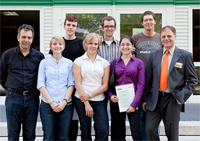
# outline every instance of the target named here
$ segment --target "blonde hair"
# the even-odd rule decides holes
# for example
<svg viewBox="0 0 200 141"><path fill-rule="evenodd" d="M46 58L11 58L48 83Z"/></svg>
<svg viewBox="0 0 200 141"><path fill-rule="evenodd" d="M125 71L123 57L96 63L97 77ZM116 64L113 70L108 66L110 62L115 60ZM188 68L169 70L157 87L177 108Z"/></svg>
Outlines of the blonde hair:
<svg viewBox="0 0 200 141"><path fill-rule="evenodd" d="M83 46L85 51L87 51L87 43L88 45L91 41L92 42L93 39L96 38L98 39L98 46L97 51L101 49L101 39L99 35L100 34L94 33L89 33L85 38L83 42Z"/></svg>
<svg viewBox="0 0 200 141"><path fill-rule="evenodd" d="M51 48L53 41L60 42L65 46L65 42L63 38L59 36L54 36L50 41L49 45Z"/></svg>

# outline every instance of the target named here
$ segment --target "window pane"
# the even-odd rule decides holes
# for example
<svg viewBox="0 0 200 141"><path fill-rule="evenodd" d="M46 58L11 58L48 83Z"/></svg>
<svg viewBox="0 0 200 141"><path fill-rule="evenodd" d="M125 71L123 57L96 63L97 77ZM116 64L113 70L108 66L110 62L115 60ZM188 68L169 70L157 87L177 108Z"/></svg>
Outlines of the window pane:
<svg viewBox="0 0 200 141"><path fill-rule="evenodd" d="M104 14L66 14L66 16L72 15L78 18L78 25L79 27L76 33L76 36L80 38L84 39L87 34L93 32L100 34L102 36L103 36L103 32L101 30L101 22L104 17L108 15L106 13Z"/></svg>
<svg viewBox="0 0 200 141"><path fill-rule="evenodd" d="M198 78L198 84L194 92L194 95L200 95L200 66L196 66L196 71Z"/></svg>
<svg viewBox="0 0 200 141"><path fill-rule="evenodd" d="M137 31L141 32L143 31L143 27L141 23L141 18L142 14L121 14L120 17L120 37L124 36L122 35L127 35L131 36L136 33L137 33ZM162 27L162 14L155 14L157 19L156 21L155 30L159 34ZM134 30L134 34L133 32Z"/></svg>
<svg viewBox="0 0 200 141"><path fill-rule="evenodd" d="M194 9L193 12L193 58L194 62L200 62L200 9ZM196 71L198 78L198 84L194 92L194 95L200 95L200 67L198 64L196 67Z"/></svg>
<svg viewBox="0 0 200 141"><path fill-rule="evenodd" d="M194 62L200 62L200 17L199 19L200 15L200 9L194 9L193 12L193 56Z"/></svg>

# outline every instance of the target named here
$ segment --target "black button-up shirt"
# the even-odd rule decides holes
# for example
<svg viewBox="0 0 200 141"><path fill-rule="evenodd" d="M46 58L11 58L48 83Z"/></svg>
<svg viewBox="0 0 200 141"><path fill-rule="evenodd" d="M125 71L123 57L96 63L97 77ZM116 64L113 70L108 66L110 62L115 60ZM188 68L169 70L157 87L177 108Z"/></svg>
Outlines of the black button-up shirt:
<svg viewBox="0 0 200 141"><path fill-rule="evenodd" d="M6 88L10 88L20 90L24 90L35 89L37 84L37 77L39 64L42 59L44 59L44 55L40 52L32 48L30 49L30 53L25 56L22 54L18 45L18 47L10 49L4 52L1 58L1 62L0 67L1 65L0 79L1 77L0 81L1 85L6 89Z"/></svg>

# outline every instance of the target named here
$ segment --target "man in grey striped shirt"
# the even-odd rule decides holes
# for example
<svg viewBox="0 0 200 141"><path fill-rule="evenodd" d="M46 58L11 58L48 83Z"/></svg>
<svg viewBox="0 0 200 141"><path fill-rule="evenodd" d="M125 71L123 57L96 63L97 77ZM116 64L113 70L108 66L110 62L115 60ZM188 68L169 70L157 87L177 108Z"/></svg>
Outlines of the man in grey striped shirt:
<svg viewBox="0 0 200 141"><path fill-rule="evenodd" d="M104 33L104 36L102 38L102 42L101 46L102 46L100 50L97 52L101 57L105 59L106 59L110 64L112 60L119 58L121 54L119 46L119 41L115 39L114 40L113 33L115 32L116 28L116 23L115 19L111 16L107 16L103 18L101 24L101 28ZM104 92L105 96L105 98L104 100L107 108L108 99L108 95L107 92L108 91Z"/></svg>
<svg viewBox="0 0 200 141"><path fill-rule="evenodd" d="M121 54L119 46L119 41L115 39L114 40L113 33L115 32L116 28L116 23L115 19L111 16L107 16L102 19L101 28L104 33L104 36L102 38L102 45L101 43L102 47L101 50L98 51L98 55L102 56L101 57L106 59L109 63L113 60L119 58Z"/></svg>

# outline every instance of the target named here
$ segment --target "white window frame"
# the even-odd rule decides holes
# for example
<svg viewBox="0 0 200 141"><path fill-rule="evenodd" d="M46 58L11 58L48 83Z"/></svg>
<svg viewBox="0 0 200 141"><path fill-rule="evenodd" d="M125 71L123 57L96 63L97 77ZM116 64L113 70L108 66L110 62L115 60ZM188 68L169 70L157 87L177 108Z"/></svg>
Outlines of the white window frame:
<svg viewBox="0 0 200 141"><path fill-rule="evenodd" d="M83 6L85 7L81 6L74 6L72 7L66 7L60 8L54 7L54 16L53 16L55 20L53 21L55 22L53 30L53 34L56 35L64 36L65 34L65 30L63 29L64 27L64 21L66 17L66 14L104 14L111 15L112 13L112 6Z"/></svg>
<svg viewBox="0 0 200 141"><path fill-rule="evenodd" d="M39 23L40 21L39 25L40 23L40 32L39 30L40 38L40 44L39 42L40 50L43 54L44 52L44 48L43 43L44 45L43 39L44 41L43 27L43 23L44 25L43 20L43 7L1 7L3 6L0 7L2 11L7 11L5 10L12 11L29 11L34 10L32 11L38 10L40 13L39 17L40 15ZM34 40L33 41L34 43Z"/></svg>
<svg viewBox="0 0 200 141"><path fill-rule="evenodd" d="M200 10L200 7L198 6L190 6L189 9L189 20L188 18L189 22L189 29L190 27L189 32L189 51L193 53L193 10L198 9L196 10ZM195 67L196 66L200 66L200 62L194 62Z"/></svg>
<svg viewBox="0 0 200 141"><path fill-rule="evenodd" d="M159 6L159 9L158 6L116 6L116 17L117 29L115 35L116 39L120 40L120 15L123 14L142 14L146 11L151 11L155 13L156 14L162 14L162 27L166 25L170 25L174 26L175 25L173 13L174 13L174 6ZM131 28L130 30L132 30Z"/></svg>
<svg viewBox="0 0 200 141"><path fill-rule="evenodd" d="M196 9L200 9L200 7L198 6L190 6L189 9L189 20L188 18L189 22L189 36L188 34L189 38L189 51L192 52L193 55L193 10ZM187 102L192 103L199 103L200 99L200 95L192 95L187 101ZM195 67L196 66L200 66L200 62L194 62Z"/></svg>

